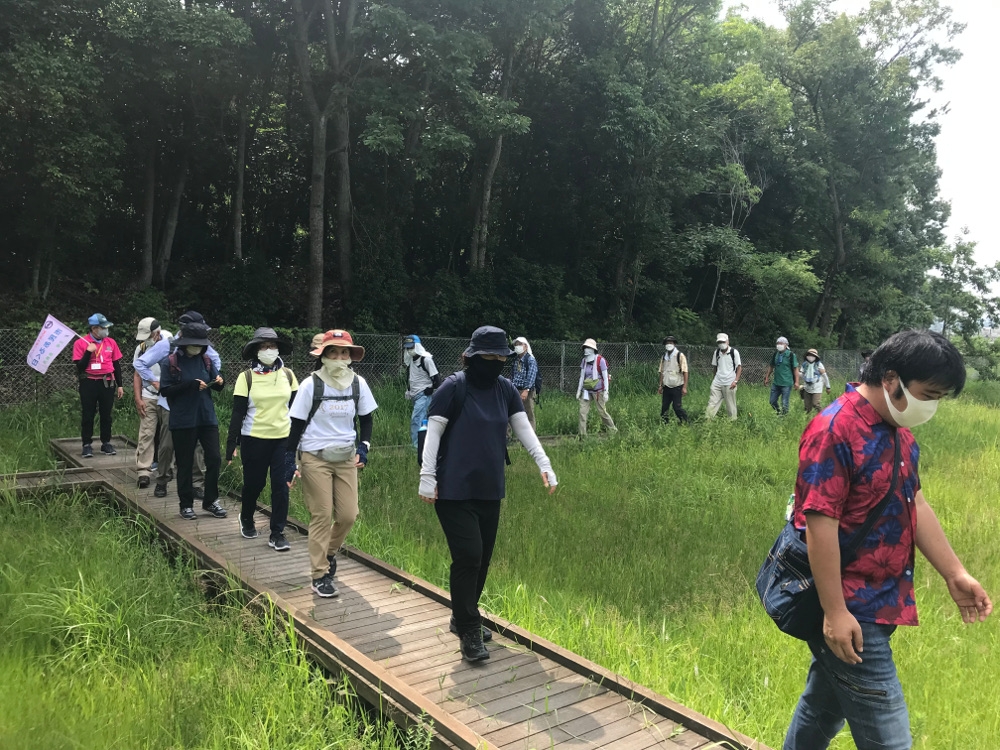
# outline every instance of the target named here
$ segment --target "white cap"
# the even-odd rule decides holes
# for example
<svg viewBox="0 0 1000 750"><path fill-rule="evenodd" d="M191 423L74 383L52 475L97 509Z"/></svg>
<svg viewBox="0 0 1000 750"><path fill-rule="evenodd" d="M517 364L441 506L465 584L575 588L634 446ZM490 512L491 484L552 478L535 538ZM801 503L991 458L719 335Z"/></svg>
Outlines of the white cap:
<svg viewBox="0 0 1000 750"><path fill-rule="evenodd" d="M141 342L149 339L153 331L154 331L160 328L158 321L152 317L148 317L142 319L139 323L137 329L136 340Z"/></svg>
<svg viewBox="0 0 1000 750"><path fill-rule="evenodd" d="M729 338L727 334L725 333L719 333L716 339L717 343L720 342L728 342Z"/></svg>
<svg viewBox="0 0 1000 750"><path fill-rule="evenodd" d="M783 344L788 345L789 343L788 339L786 337L782 336L777 339L776 343L779 344Z"/></svg>

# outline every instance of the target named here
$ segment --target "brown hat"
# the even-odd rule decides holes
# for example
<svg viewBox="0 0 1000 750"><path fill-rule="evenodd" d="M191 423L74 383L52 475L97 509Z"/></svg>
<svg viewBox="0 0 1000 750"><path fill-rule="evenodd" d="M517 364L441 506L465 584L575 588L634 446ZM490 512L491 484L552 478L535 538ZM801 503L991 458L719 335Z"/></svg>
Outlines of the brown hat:
<svg viewBox="0 0 1000 750"><path fill-rule="evenodd" d="M819 352L815 349L809 349L806 353L807 357L809 355L814 355L818 360L819 358Z"/></svg>
<svg viewBox="0 0 1000 750"><path fill-rule="evenodd" d="M314 337L313 344L319 339L319 345L314 348L311 352L312 356L321 357L326 348L333 346L338 346L350 349L350 356L352 361L357 362L361 361L365 355L365 348L354 344L350 333L340 329L333 329L325 332Z"/></svg>

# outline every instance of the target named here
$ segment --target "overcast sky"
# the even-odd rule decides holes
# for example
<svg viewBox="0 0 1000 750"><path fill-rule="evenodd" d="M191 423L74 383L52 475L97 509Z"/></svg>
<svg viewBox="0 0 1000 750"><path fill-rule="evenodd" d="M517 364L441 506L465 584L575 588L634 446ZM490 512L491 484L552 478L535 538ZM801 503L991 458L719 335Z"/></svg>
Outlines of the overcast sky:
<svg viewBox="0 0 1000 750"><path fill-rule="evenodd" d="M941 196L952 203L952 211L948 234L950 240L965 226L970 229L970 238L978 243L978 258L981 263L1000 262L1000 204L994 190L994 176L1000 175L1000 151L995 134L1000 130L1000 88L996 79L997 31L1000 27L1000 0L950 0L955 20L967 24L966 31L954 42L964 55L957 65L939 71L945 87L932 100L935 105L949 104L950 111L940 119L941 133L938 139L938 163L943 172L940 184ZM728 6L745 5L744 16L759 18L773 25L785 25L775 0L729 0ZM846 12L854 12L868 4L862 0L839 0L835 6Z"/></svg>

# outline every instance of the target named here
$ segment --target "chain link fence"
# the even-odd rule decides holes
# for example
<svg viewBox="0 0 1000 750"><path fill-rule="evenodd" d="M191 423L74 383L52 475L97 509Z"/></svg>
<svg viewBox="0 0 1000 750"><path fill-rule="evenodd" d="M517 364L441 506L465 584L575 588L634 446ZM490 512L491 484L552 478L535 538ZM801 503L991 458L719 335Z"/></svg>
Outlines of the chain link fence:
<svg viewBox="0 0 1000 750"><path fill-rule="evenodd" d="M0 407L26 403L43 403L51 394L75 388L77 383L76 370L71 360L71 348L67 347L43 376L27 366L26 355L38 332L21 329L0 329ZM583 351L579 341L533 341L531 345L543 378L544 390L576 393ZM353 367L374 386L398 379L402 391L404 374L402 336L358 333L354 335L355 342L366 348L366 359ZM600 343L600 352L607 360L615 379L655 385L658 362L663 355L663 346L655 343ZM466 338L422 337L423 345L432 354L443 376L461 368L461 355L469 342ZM856 379L862 359L860 352L852 350L821 350L821 357L831 378L840 381ZM232 383L237 373L248 366L241 355L245 341L221 336L214 331L210 337L222 360L224 376ZM761 383L774 352L773 348L737 347L742 360L744 382ZM687 357L692 374L712 375L711 357L716 347L682 344L678 346ZM308 354L311 336L293 339L293 354L285 360L299 376L313 369L314 360ZM131 392L134 345L131 328L121 327L127 335L116 338L123 353L122 369L127 392ZM794 350L800 359L805 352Z"/></svg>

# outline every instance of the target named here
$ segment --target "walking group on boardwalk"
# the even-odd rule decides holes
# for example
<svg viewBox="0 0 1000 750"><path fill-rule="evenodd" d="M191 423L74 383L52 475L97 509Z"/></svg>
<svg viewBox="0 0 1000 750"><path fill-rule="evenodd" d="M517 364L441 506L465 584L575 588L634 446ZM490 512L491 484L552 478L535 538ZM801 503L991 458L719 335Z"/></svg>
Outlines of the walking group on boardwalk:
<svg viewBox="0 0 1000 750"><path fill-rule="evenodd" d="M792 390L800 390L807 415L817 411L801 438L796 482L788 522L757 575L757 590L766 611L784 631L806 641L812 655L806 682L786 736L784 750L825 749L846 722L859 749L912 747L908 712L890 644L897 627L917 625L916 549L939 571L965 623L985 621L993 606L983 586L962 566L924 494L918 473L920 450L910 429L932 419L941 400L964 390L966 374L961 354L945 336L927 331L906 331L890 337L867 360L856 382L824 409L821 396L831 391L829 376L815 348L800 360L780 337L764 374L774 412L787 415ZM255 511L269 474L271 487L270 546L278 552L290 549L285 534L290 489L300 478L310 518L308 542L312 591L319 597L336 597L337 556L358 515L358 472L369 464L375 400L367 381L350 368L366 356L346 330L328 330L312 340L313 372L301 382L284 362L292 347L271 328L259 328L241 352L248 367L236 377L226 445L226 460L243 457L240 534L256 540ZM504 330L485 325L474 332L462 356L462 370L444 379L417 335L404 339L413 444L423 431L418 493L435 511L450 552L451 631L459 637L462 657L471 663L488 659L492 634L483 624L479 606L497 539L509 435L519 440L536 464L542 487L552 494L559 481L535 431L531 403L541 389L540 369L526 338L509 341ZM173 452L181 517L195 519L194 498L210 516L226 517L217 500L220 464L219 429L211 394L225 385L204 317L192 311L181 317L179 334L173 338L153 319L141 320L136 335L134 391L142 421L136 458L139 486L167 492ZM73 348L80 379L83 456L92 456L93 417L101 411L101 451L112 455L110 405L122 395L120 350L109 334L112 323L99 314L90 317L91 332ZM583 341L577 392L581 435L592 405L609 431L618 430L606 407L613 375L594 338ZM690 421L682 402L688 391L690 367L674 336L667 336L656 373L662 420ZM720 332L712 359L713 375L707 416L714 416L724 403L732 419L744 364L726 334ZM196 471L203 477L200 495L193 482ZM510 379L502 376L509 360L513 366Z"/></svg>

